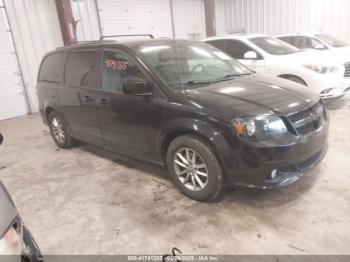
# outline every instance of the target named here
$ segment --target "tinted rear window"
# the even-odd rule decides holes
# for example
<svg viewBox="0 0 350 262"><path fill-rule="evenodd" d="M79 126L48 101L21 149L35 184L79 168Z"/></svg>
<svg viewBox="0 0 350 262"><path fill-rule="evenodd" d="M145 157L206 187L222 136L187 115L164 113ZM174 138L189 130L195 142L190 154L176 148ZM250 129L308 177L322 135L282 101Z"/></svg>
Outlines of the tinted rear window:
<svg viewBox="0 0 350 262"><path fill-rule="evenodd" d="M62 81L63 61L63 52L59 52L61 53L57 53L47 56L43 62L40 70L39 77L39 81L45 81L49 82L58 83Z"/></svg>
<svg viewBox="0 0 350 262"><path fill-rule="evenodd" d="M82 51L80 52L74 52L68 54L66 59L65 80L65 84L69 86L76 87L83 87L96 88L97 83L96 64L96 51Z"/></svg>

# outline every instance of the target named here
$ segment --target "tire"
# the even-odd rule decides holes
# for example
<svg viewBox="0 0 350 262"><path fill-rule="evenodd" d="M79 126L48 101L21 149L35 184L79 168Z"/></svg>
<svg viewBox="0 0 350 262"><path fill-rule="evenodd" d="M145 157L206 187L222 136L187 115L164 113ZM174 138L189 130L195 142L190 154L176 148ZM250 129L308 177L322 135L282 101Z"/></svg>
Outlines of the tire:
<svg viewBox="0 0 350 262"><path fill-rule="evenodd" d="M281 77L281 78L295 82L301 84L305 86L307 86L306 82L302 79L296 76L290 75L283 75L279 77Z"/></svg>
<svg viewBox="0 0 350 262"><path fill-rule="evenodd" d="M61 148L65 148L66 149L71 147L74 145L74 141L70 136L67 131L67 127L63 119L54 111L51 111L49 115L49 124L51 135L57 146Z"/></svg>
<svg viewBox="0 0 350 262"><path fill-rule="evenodd" d="M169 146L166 158L167 164L171 178L178 187L182 193L191 198L200 201L210 201L215 199L222 193L224 186L224 175L219 161L210 145L209 145L199 137L191 135L183 135L174 139ZM195 153L195 161L193 161L193 153ZM181 154L182 158L178 156ZM197 180L200 179L201 183Z"/></svg>

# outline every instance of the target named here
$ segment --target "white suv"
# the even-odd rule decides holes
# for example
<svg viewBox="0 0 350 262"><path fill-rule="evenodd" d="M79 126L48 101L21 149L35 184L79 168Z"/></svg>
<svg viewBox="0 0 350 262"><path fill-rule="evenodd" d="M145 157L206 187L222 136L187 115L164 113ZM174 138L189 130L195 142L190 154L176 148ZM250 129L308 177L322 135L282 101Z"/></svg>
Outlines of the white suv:
<svg viewBox="0 0 350 262"><path fill-rule="evenodd" d="M202 40L222 50L251 69L260 73L265 73L294 81L309 87L320 93L322 100L326 102L330 102L338 99L344 96L346 91L350 86L349 82L343 77L345 69L343 65L318 51L304 51L273 37L260 34L249 34L247 35L231 35L220 37L213 37Z"/></svg>
<svg viewBox="0 0 350 262"><path fill-rule="evenodd" d="M350 83L350 45L343 41L332 36L328 34L322 33L317 33L315 34L292 34L276 36L277 38L290 44L301 49L312 49L322 51L322 53L329 55L336 59L345 66L345 70L344 77L348 79Z"/></svg>

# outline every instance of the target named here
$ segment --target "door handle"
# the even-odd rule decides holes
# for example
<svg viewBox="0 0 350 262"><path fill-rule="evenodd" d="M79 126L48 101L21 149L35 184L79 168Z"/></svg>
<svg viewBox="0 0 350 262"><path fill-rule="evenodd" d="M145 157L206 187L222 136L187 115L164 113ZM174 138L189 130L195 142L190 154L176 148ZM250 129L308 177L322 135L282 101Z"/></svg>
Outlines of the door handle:
<svg viewBox="0 0 350 262"><path fill-rule="evenodd" d="M87 95L83 96L83 101L88 102L93 102L94 100L94 99Z"/></svg>
<svg viewBox="0 0 350 262"><path fill-rule="evenodd" d="M108 105L109 104L109 100L105 98L101 98L100 100L100 104L103 105Z"/></svg>

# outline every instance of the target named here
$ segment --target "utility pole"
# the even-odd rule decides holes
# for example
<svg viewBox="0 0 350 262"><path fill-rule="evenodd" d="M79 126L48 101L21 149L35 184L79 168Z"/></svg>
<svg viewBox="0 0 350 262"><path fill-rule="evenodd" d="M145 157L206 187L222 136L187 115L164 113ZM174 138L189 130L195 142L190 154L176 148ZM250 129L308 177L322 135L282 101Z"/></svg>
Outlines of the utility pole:
<svg viewBox="0 0 350 262"><path fill-rule="evenodd" d="M212 36L216 36L216 25L215 6L215 0L204 0L204 8L205 16L206 32L206 36L208 37Z"/></svg>
<svg viewBox="0 0 350 262"><path fill-rule="evenodd" d="M64 45L68 45L72 43L77 42L76 29L76 22L74 18L71 6L70 0L56 0L56 4L59 21Z"/></svg>

